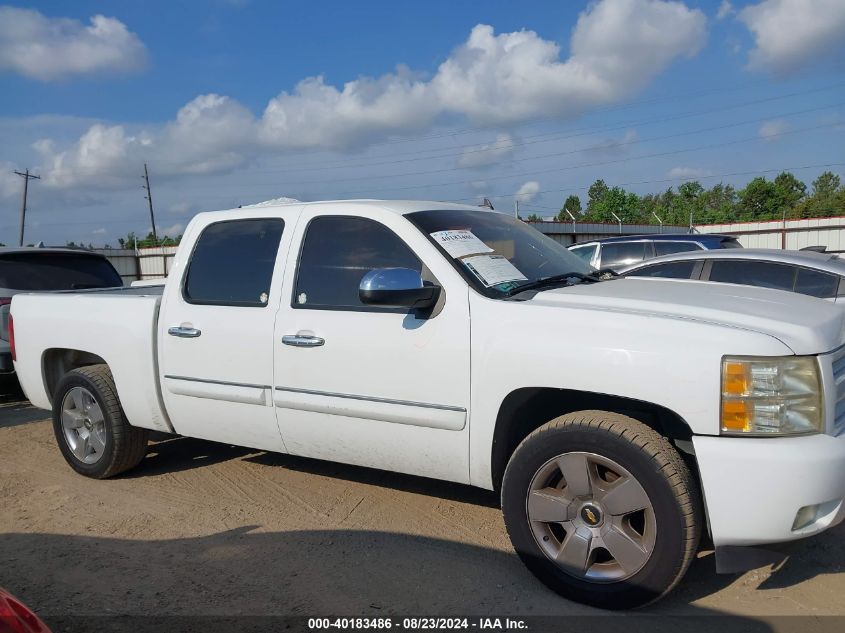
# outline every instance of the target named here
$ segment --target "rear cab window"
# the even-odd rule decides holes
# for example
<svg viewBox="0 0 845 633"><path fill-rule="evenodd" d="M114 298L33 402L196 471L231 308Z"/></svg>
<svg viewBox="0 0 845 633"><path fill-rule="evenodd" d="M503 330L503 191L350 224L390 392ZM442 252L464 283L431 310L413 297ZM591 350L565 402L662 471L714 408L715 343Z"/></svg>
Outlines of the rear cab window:
<svg viewBox="0 0 845 633"><path fill-rule="evenodd" d="M197 240L189 262L183 286L183 298L188 304L252 307L266 307L270 293L273 273L285 222L280 218L257 218L251 219L222 221L208 225Z"/></svg>
<svg viewBox="0 0 845 633"><path fill-rule="evenodd" d="M747 260L713 260L711 266L709 281L747 285L784 290L793 291L795 284L796 268L790 265L777 263Z"/></svg>

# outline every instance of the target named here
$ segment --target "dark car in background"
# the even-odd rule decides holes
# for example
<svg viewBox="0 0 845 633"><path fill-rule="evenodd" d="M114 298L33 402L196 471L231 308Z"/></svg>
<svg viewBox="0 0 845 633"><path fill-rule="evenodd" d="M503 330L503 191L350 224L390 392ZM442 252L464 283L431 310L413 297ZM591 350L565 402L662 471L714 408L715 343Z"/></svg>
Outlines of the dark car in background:
<svg viewBox="0 0 845 633"><path fill-rule="evenodd" d="M36 292L118 287L123 285L121 277L106 257L92 252L68 249L36 248L0 248L0 395L17 389L17 382L14 376L10 343L9 311L13 295L23 292Z"/></svg>
<svg viewBox="0 0 845 633"><path fill-rule="evenodd" d="M652 235L634 235L586 241L569 246L569 250L597 269L610 269L618 272L621 269L651 258L682 252L736 248L743 248L734 236L719 234L654 234Z"/></svg>

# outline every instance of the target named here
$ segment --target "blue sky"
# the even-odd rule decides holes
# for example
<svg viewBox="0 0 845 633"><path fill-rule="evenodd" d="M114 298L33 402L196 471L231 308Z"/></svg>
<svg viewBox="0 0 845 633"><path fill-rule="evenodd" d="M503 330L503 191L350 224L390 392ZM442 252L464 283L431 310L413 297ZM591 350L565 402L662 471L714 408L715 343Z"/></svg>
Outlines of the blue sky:
<svg viewBox="0 0 845 633"><path fill-rule="evenodd" d="M739 186L757 174L773 177L777 169L831 164L834 172L845 174L845 4L840 0L673 1L653 0L602 0L598 2L264 2L257 0L210 0L206 2L41 2L0 6L0 243L15 241L22 181L10 171L30 167L43 178L30 186L27 241L115 243L117 236L150 230L140 175L149 162L159 231L178 235L193 213L284 196L305 199L391 197L474 201L485 195L508 209L518 197L525 210L551 216L570 192L584 197L596 177L640 192L657 191L697 177L707 186L723 181ZM825 168L813 167L795 172L809 182Z"/></svg>

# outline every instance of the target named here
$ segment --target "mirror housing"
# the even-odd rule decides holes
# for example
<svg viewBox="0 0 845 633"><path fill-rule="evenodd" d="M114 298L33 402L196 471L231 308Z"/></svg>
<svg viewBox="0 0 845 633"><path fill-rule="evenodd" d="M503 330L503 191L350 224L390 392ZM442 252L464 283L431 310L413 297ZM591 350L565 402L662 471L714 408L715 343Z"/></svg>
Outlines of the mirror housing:
<svg viewBox="0 0 845 633"><path fill-rule="evenodd" d="M416 309L429 309L435 306L441 292L441 287L433 284L425 285L419 272L408 268L381 268L372 270L365 274L359 285L359 298L363 304L377 306Z"/></svg>

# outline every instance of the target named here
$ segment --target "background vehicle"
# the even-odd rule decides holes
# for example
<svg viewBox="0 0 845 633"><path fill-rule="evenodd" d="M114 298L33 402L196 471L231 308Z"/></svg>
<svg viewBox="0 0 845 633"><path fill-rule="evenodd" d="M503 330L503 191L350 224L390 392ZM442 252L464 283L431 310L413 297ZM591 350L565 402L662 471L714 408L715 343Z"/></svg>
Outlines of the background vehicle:
<svg viewBox="0 0 845 633"><path fill-rule="evenodd" d="M739 284L790 291L841 303L845 302L845 262L836 254L807 251L793 251L770 249L743 249L726 251L710 251L669 255L623 269L620 274L627 276L687 279Z"/></svg>
<svg viewBox="0 0 845 633"><path fill-rule="evenodd" d="M0 587L0 633L50 633L50 630L36 614L19 600Z"/></svg>
<svg viewBox="0 0 845 633"><path fill-rule="evenodd" d="M122 279L110 262L102 255L77 250L40 248L0 248L0 394L17 388L9 345L9 332L8 317L12 297L19 292L73 290L122 286Z"/></svg>
<svg viewBox="0 0 845 633"><path fill-rule="evenodd" d="M673 253L714 249L726 249L743 248L734 236L715 234L656 234L658 235L624 236L584 242L568 246L569 250L596 269L608 268L615 271L641 261Z"/></svg>
<svg viewBox="0 0 845 633"><path fill-rule="evenodd" d="M267 450L454 481L500 491L505 523L517 553L538 578L567 598L607 608L629 608L656 600L677 584L695 555L702 530L710 528L718 564L740 565L745 546L796 539L823 531L845 519L845 417L838 413L845 398L845 311L817 299L751 287L738 294L725 285L625 278L601 282L587 264L551 239L508 214L448 203L368 200L279 205L200 214L188 225L165 286L18 296L12 302L16 364L24 390L34 406L52 410L57 446L74 471L93 478L111 477L143 461L149 429Z"/></svg>

